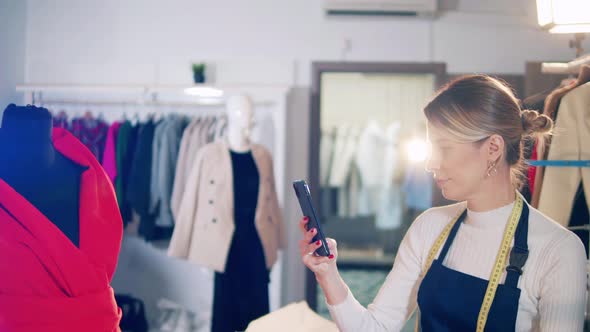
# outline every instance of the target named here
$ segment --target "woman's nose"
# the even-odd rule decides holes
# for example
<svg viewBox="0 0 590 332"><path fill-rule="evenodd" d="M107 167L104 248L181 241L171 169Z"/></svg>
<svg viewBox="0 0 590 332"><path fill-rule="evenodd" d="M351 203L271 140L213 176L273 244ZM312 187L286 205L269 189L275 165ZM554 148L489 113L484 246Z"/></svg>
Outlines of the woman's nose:
<svg viewBox="0 0 590 332"><path fill-rule="evenodd" d="M427 159L426 163L426 167L425 167L427 172L433 172L437 171L440 167L440 161L432 155Z"/></svg>

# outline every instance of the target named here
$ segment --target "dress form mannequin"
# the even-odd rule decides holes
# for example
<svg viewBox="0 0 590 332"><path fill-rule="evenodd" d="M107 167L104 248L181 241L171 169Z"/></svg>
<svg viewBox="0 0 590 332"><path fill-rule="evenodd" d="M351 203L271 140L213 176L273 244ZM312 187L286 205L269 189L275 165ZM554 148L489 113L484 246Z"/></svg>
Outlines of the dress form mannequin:
<svg viewBox="0 0 590 332"><path fill-rule="evenodd" d="M228 119L228 142L231 150L237 152L248 152L251 148L251 137L254 124L254 108L252 100L247 95L236 95L229 98L227 102L226 108Z"/></svg>
<svg viewBox="0 0 590 332"><path fill-rule="evenodd" d="M67 158L54 148L52 141L52 117L47 109L33 106L18 106L11 104L5 110L0 131L0 178L31 203L60 229L75 245L79 246L79 202L80 180L84 167L77 164Z"/></svg>
<svg viewBox="0 0 590 332"><path fill-rule="evenodd" d="M232 168L234 213L234 223L235 229L228 255L224 273L215 272L215 279L212 324L212 332L240 331L245 330L249 322L263 316L269 312L269 301L268 294L269 272L266 267L264 252L255 223L261 177L253 153L253 144L251 140L251 134L254 123L254 108L251 99L244 95L237 95L229 98L227 102L228 128L228 142Z"/></svg>
<svg viewBox="0 0 590 332"><path fill-rule="evenodd" d="M5 111L0 130L0 251L2 255L0 267L0 331L66 331L111 332L120 331L119 325L122 315L110 283L116 267L122 239L122 221L110 180L90 150L64 128L52 128L52 117L47 109L30 106L18 106L10 104Z"/></svg>

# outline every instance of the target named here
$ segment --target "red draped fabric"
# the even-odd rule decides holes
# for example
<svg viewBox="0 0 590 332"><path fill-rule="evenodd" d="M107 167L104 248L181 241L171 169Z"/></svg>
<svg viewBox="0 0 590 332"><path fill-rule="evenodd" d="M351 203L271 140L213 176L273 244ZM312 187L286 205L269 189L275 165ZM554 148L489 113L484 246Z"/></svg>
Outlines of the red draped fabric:
<svg viewBox="0 0 590 332"><path fill-rule="evenodd" d="M77 331L118 331L121 312L116 303L110 283L116 267L122 236L122 222L113 188L106 174L90 151L71 134L61 128L53 128L53 141L56 149L71 160L89 168L82 174L80 186L80 247L76 247L53 223L29 202L6 183L0 179L0 332Z"/></svg>

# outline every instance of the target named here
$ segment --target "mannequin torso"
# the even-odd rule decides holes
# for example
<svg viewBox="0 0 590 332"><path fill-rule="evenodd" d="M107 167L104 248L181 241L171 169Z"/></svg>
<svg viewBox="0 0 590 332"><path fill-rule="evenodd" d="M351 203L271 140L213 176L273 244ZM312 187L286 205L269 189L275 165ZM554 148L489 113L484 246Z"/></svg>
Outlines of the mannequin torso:
<svg viewBox="0 0 590 332"><path fill-rule="evenodd" d="M4 181L40 211L68 237L74 245L79 246L79 200L81 176L85 168L73 162L54 149L51 139L51 116L47 110L32 106L20 107L9 105L4 114L0 136L0 178Z"/></svg>

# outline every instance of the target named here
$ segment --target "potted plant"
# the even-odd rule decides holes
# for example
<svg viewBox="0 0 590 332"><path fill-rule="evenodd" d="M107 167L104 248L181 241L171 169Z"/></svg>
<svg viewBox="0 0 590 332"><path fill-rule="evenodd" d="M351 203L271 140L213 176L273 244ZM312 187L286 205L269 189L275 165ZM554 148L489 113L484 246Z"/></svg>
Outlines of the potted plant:
<svg viewBox="0 0 590 332"><path fill-rule="evenodd" d="M205 82L205 64L203 63L193 63L192 66L193 75L194 83L196 84Z"/></svg>

